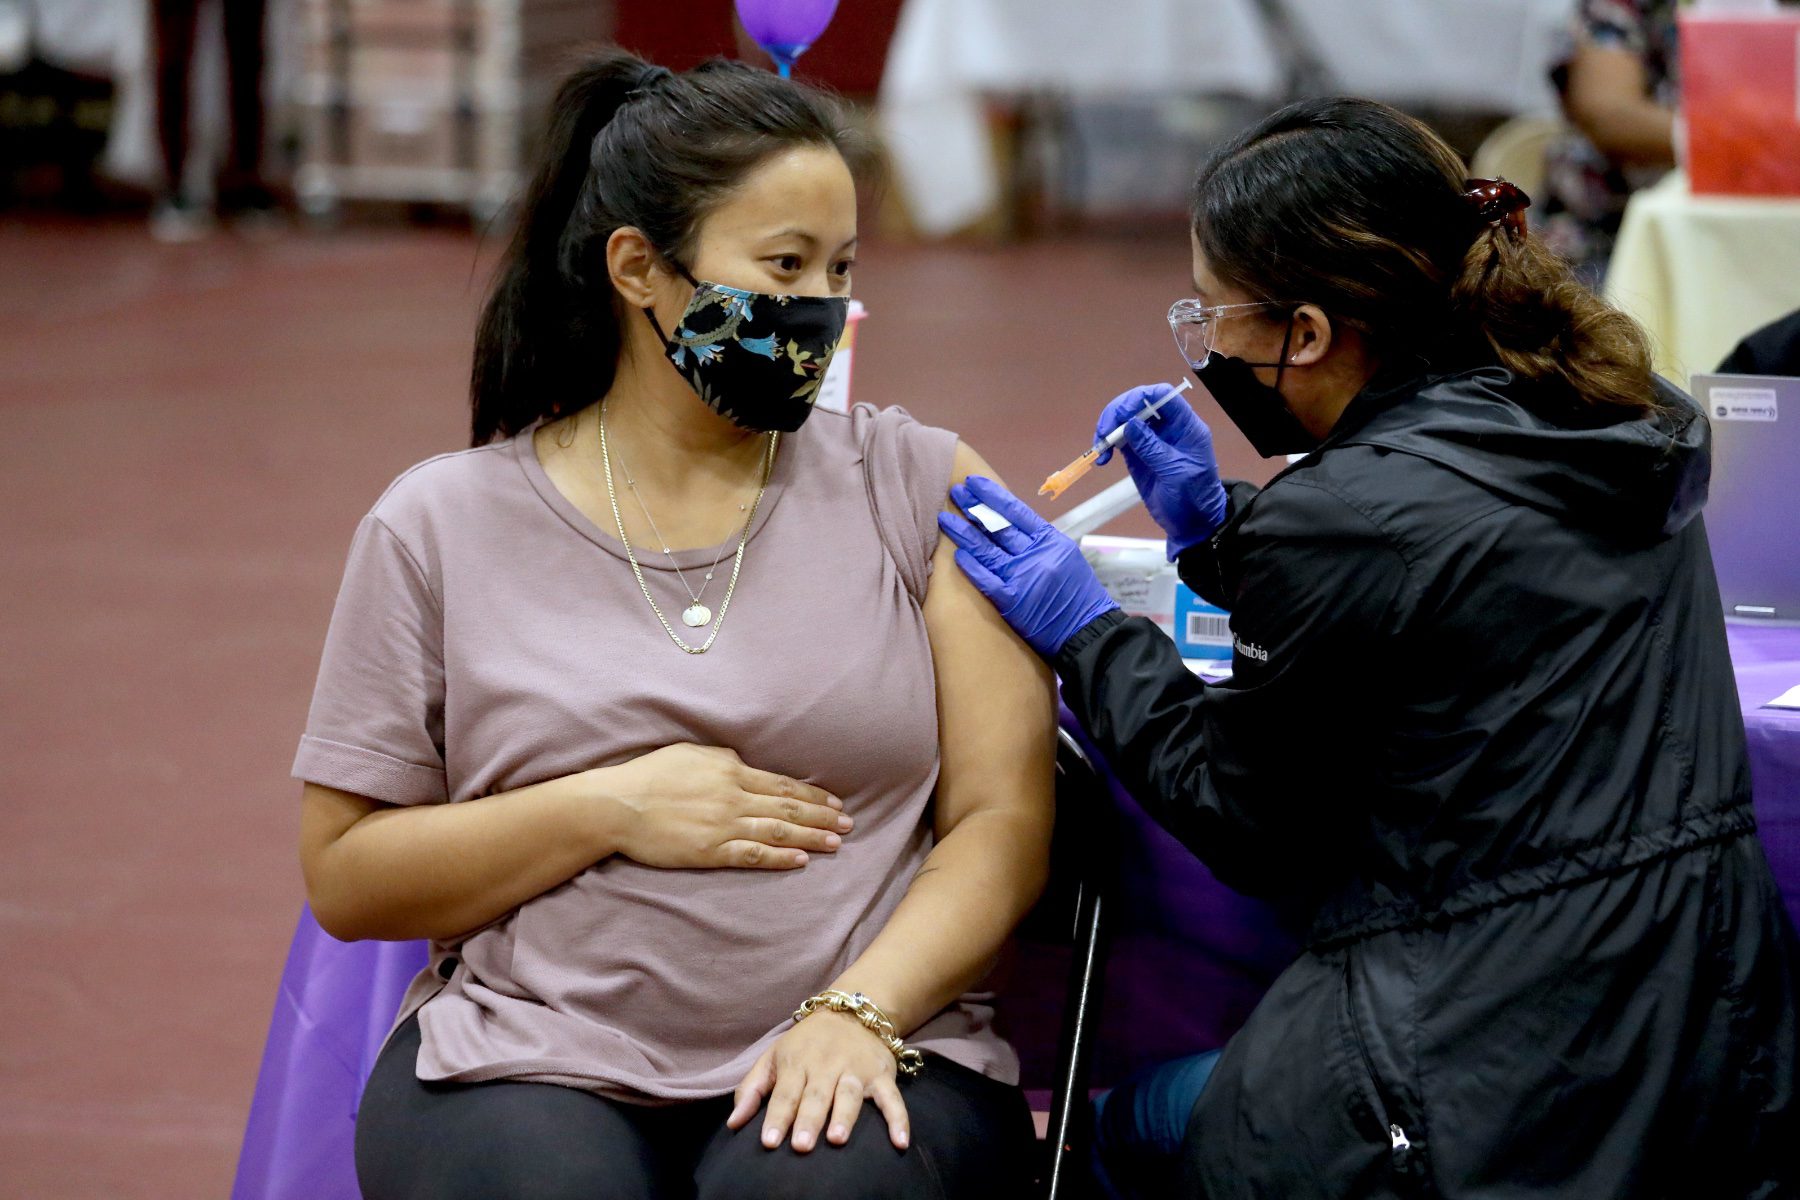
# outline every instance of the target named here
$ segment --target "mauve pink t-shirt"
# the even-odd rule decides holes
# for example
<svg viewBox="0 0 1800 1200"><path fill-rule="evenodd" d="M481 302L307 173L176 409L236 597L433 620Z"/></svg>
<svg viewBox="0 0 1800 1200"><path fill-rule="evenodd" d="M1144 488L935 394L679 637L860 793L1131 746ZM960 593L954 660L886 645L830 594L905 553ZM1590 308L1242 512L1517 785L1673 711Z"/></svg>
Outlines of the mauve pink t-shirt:
<svg viewBox="0 0 1800 1200"><path fill-rule="evenodd" d="M553 485L535 456L531 435L432 459L402 474L358 527L327 638L310 714L293 769L295 777L399 805L458 802L616 763L680 742L733 748L752 766L805 780L840 796L857 824L840 849L796 871L661 870L612 856L458 942L434 943L431 964L410 986L399 1020L418 1010L423 1037L416 1070L422 1080L546 1080L624 1099L691 1100L729 1093L806 997L826 987L882 929L932 846L932 799L939 763L934 668L921 609L957 439L895 410L860 406L848 415L821 410L783 443L751 531L736 592L713 648L691 656L673 646L642 596L619 542L581 514ZM992 1030L987 995L970 994L929 1021L907 1041L1007 1082L1017 1082L1017 1056ZM640 553L647 584L672 620L688 600L666 557ZM716 547L675 555L695 586L715 559ZM717 610L728 579L731 541L706 601Z"/></svg>

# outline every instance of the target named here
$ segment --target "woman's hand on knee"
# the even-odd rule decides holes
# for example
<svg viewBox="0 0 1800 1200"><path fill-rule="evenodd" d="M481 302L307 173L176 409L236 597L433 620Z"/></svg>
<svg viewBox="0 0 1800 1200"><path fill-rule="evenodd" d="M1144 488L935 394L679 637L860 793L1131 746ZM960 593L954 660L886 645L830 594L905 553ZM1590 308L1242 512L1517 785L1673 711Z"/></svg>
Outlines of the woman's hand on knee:
<svg viewBox="0 0 1800 1200"><path fill-rule="evenodd" d="M788 1140L796 1152L809 1153L818 1143L822 1129L825 1141L837 1147L847 1143L865 1102L873 1103L886 1120L890 1140L897 1149L906 1149L910 1140L910 1121L898 1086L895 1059L885 1044L853 1017L823 1010L798 1023L761 1056L735 1091L735 1106L726 1123L730 1129L744 1128L768 1099L761 1140L771 1150Z"/></svg>
<svg viewBox="0 0 1800 1200"><path fill-rule="evenodd" d="M646 865L664 868L736 868L788 870L805 866L810 853L834 853L852 826L840 799L802 781L752 768L730 749L682 744L659 749L622 765L592 771L594 786L614 827L611 842L617 853Z"/></svg>

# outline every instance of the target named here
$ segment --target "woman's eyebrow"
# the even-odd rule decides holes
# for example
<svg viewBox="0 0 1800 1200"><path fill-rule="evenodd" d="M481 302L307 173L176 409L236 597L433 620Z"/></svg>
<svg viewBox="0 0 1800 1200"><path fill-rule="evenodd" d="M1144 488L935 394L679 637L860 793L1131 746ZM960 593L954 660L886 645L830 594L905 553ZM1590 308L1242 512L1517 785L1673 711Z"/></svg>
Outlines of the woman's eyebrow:
<svg viewBox="0 0 1800 1200"><path fill-rule="evenodd" d="M762 241L769 242L796 239L810 247L820 245L819 239L805 230L795 227L790 227L765 235ZM839 253L856 248L860 241L860 235L849 239L838 248Z"/></svg>

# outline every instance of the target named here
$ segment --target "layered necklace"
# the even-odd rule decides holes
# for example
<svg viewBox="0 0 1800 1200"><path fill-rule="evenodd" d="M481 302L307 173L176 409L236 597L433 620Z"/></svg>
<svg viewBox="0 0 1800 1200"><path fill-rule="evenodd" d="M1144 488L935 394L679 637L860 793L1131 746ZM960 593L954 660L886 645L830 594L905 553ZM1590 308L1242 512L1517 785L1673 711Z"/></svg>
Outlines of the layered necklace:
<svg viewBox="0 0 1800 1200"><path fill-rule="evenodd" d="M739 537L730 578L716 617L702 601L723 555L723 545L708 570L699 593L693 590L675 559L672 550L658 528L628 467L621 457L621 467L644 515L691 602L681 613L682 623L690 628L713 626L704 644L696 646L685 641L676 632L648 588L642 569L626 533L619 507L605 422L605 408L603 403L599 411L599 437L608 496L619 535L640 590L663 628L675 645L687 654L703 654L711 648L718 635L737 584L751 527L769 482L780 437L778 432L769 435L758 492L750 504L738 506L747 515Z"/></svg>

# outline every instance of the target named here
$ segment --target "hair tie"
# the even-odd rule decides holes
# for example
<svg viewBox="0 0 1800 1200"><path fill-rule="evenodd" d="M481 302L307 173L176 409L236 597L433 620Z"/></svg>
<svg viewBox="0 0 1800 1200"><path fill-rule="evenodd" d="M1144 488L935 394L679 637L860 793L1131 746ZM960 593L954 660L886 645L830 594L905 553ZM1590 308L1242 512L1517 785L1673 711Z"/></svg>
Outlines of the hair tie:
<svg viewBox="0 0 1800 1200"><path fill-rule="evenodd" d="M1503 178L1465 180L1464 198L1474 210L1479 220L1487 224L1502 223L1515 235L1524 236L1526 229L1525 209L1531 205L1530 197L1519 187Z"/></svg>
<svg viewBox="0 0 1800 1200"><path fill-rule="evenodd" d="M674 77L674 72L663 66L652 64L646 64L645 68L627 92L624 98L625 102L630 102L647 95L654 86Z"/></svg>

